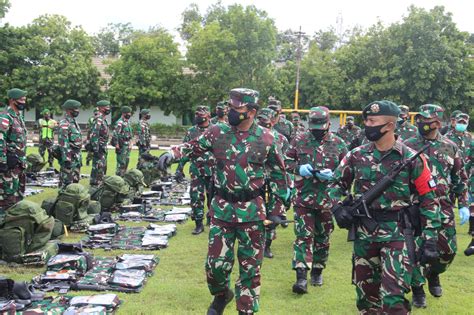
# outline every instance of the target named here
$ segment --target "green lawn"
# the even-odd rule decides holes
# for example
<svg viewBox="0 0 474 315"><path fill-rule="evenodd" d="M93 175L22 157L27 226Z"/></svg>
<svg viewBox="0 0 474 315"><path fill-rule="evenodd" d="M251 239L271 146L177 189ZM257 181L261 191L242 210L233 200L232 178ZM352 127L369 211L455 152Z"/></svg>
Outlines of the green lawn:
<svg viewBox="0 0 474 315"><path fill-rule="evenodd" d="M290 291L296 275L291 269L293 231L290 227L286 229L278 228L278 236L272 247L276 258L265 260L262 267L261 314L356 314L355 299L355 290L351 283L351 244L346 242L346 232L336 229L331 239L331 248L327 270L324 273L324 287L311 287L308 294L299 297ZM153 253L160 257L160 262L153 277L149 280L141 294L118 294L124 303L119 310L118 314L204 314L211 300L207 287L204 266L207 247L207 238L205 233L192 237L191 232L194 226L192 220L178 227L178 234L170 240L169 248ZM445 295L439 299L427 296L428 308L424 310L415 310L413 314L474 314L474 257L465 257L462 252L470 240L466 225L458 229L459 254L447 272L441 278ZM0 267L0 273L16 280L29 280L34 276L42 272L43 268L14 268ZM33 201L40 202L43 198L56 195L54 189L47 189L45 193L30 197ZM110 150L108 174L113 174L115 167L115 153ZM122 251L105 252L101 250L94 250L94 255L113 255L122 253ZM81 235L73 234L63 241L78 241ZM235 313L235 301L227 307L227 314ZM137 152L133 150L130 165L136 166ZM90 167L84 167L81 173L90 173ZM238 268L236 268L232 278L236 280ZM88 179L81 182L88 185ZM91 292L79 292L83 295Z"/></svg>

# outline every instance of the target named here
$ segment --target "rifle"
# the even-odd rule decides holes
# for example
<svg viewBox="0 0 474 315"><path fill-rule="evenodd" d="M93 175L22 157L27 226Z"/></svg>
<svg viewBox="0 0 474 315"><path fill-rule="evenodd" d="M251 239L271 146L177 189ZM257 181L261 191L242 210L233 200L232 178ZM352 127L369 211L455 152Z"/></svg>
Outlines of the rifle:
<svg viewBox="0 0 474 315"><path fill-rule="evenodd" d="M350 195L344 200L343 204L350 204L350 211L356 220L349 230L348 237L348 241L355 241L357 225L359 223L366 227L369 233L373 233L378 226L378 224L372 217L368 208L375 200L381 196L386 189L390 187L399 173L405 168L413 163L430 145L429 143L423 147L411 157L408 159L395 165L389 172L367 191L360 196L356 201L352 201L352 195Z"/></svg>

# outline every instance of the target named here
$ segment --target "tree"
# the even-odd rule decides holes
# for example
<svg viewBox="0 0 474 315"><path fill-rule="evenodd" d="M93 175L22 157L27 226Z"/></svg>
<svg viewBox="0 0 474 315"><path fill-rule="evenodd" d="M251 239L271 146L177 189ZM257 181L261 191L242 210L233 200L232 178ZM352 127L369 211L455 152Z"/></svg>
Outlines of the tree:
<svg viewBox="0 0 474 315"><path fill-rule="evenodd" d="M192 3L185 10L182 14L182 21L181 25L178 30L183 40L187 41L199 31L203 22L203 18L200 13L198 5L196 3Z"/></svg>
<svg viewBox="0 0 474 315"><path fill-rule="evenodd" d="M0 19L4 17L8 11L11 5L9 0L0 0Z"/></svg>
<svg viewBox="0 0 474 315"><path fill-rule="evenodd" d="M106 27L102 28L96 36L95 36L93 41L95 49L96 55L101 56L112 56L114 57L118 55L121 46L130 44L133 38L135 31L130 23L109 23Z"/></svg>
<svg viewBox="0 0 474 315"><path fill-rule="evenodd" d="M317 31L315 34L313 38L314 43L316 43L319 49L324 51L327 50L332 50L336 47L336 43L337 43L339 39L334 28L332 27L327 30L326 31L322 30Z"/></svg>
<svg viewBox="0 0 474 315"><path fill-rule="evenodd" d="M295 61L297 56L297 52L299 48L299 45L301 45L301 50L302 53L301 58L307 50L309 41L307 36L301 36L301 44L299 42L299 37L296 31L289 29L282 32L277 33L277 45L276 43L277 55L276 60L280 62L285 62L291 60Z"/></svg>

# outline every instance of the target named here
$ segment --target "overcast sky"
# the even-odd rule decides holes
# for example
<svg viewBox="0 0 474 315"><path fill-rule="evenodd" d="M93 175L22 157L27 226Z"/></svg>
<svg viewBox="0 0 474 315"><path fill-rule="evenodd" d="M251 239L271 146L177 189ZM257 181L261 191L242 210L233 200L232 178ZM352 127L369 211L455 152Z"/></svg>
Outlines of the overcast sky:
<svg viewBox="0 0 474 315"><path fill-rule="evenodd" d="M231 1L223 0L224 5L236 3L247 5L254 4L257 8L267 11L270 17L274 19L279 30L292 29L298 29L300 25L303 31L310 35L320 29L326 29L330 26L336 26L337 17L342 16L342 28L347 29L357 25L367 27L373 24L379 19L386 24L401 20L411 4L428 9L438 5L444 5L447 11L451 12L460 30L474 33L474 0L446 0L442 1L426 0L328 0L321 1L313 0L292 0L288 1L268 0L247 0ZM11 8L2 22L7 22L16 26L28 24L36 17L43 14L60 14L65 16L75 25L80 25L89 33L95 33L109 22L131 22L134 28L147 30L150 26L161 25L175 34L181 20L181 13L191 3L197 3L203 13L210 5L217 2L209 0L173 0L169 1L151 0L11 0Z"/></svg>

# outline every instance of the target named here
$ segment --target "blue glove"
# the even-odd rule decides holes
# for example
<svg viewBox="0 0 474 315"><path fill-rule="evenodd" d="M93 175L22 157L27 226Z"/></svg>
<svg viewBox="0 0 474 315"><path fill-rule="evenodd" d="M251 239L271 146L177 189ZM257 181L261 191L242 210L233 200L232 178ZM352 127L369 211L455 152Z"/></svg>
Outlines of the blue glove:
<svg viewBox="0 0 474 315"><path fill-rule="evenodd" d="M324 169L316 173L315 176L319 179L323 181L331 179L333 177L333 173L332 170L328 169Z"/></svg>
<svg viewBox="0 0 474 315"><path fill-rule="evenodd" d="M313 171L313 167L309 164L303 164L305 165L301 165L299 169L299 175L302 176L313 176L312 171Z"/></svg>
<svg viewBox="0 0 474 315"><path fill-rule="evenodd" d="M466 207L461 207L463 208L459 208L459 215L461 220L460 224L462 225L466 223L468 221L470 214L469 209Z"/></svg>

